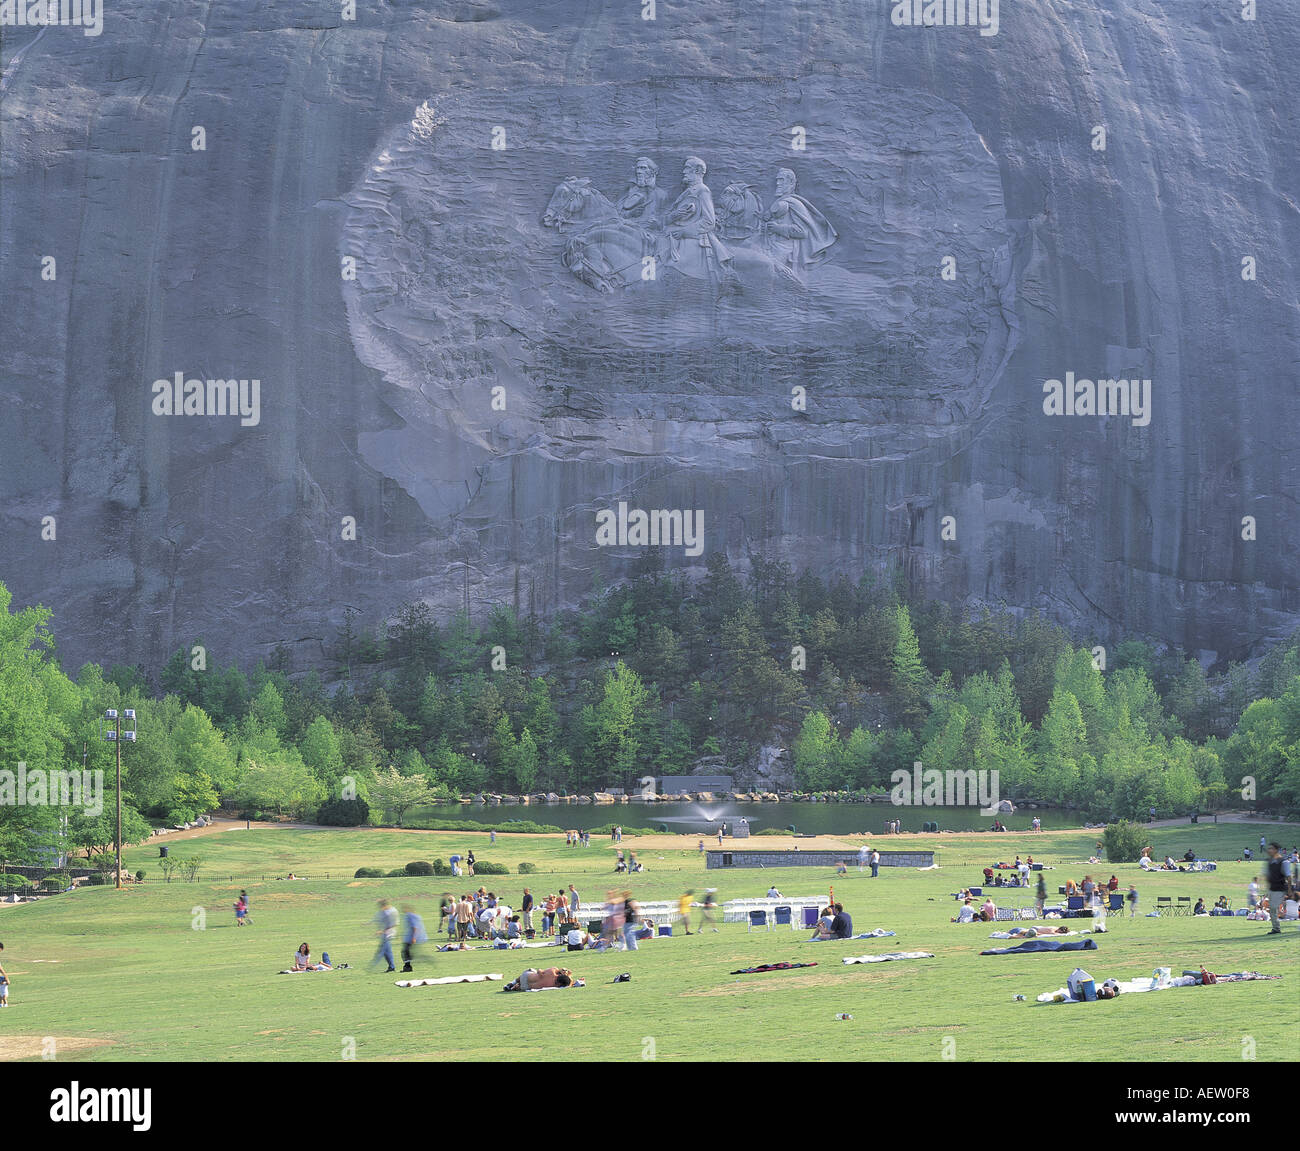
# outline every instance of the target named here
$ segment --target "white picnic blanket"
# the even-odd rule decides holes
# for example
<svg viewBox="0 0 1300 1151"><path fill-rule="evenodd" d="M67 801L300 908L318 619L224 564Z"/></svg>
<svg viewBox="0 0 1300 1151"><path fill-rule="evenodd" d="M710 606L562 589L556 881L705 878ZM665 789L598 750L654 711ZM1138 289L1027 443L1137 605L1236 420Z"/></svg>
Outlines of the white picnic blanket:
<svg viewBox="0 0 1300 1151"><path fill-rule="evenodd" d="M904 953L890 953L878 955L869 955L858 957L845 957L842 961L845 965L854 964L861 964L882 962L907 959L926 958L934 957L933 953L917 952L908 952Z"/></svg>
<svg viewBox="0 0 1300 1151"><path fill-rule="evenodd" d="M395 985L404 988L464 983L473 983L491 981L500 981L504 976L499 973L491 973L487 974L474 974L415 980L397 981Z"/></svg>

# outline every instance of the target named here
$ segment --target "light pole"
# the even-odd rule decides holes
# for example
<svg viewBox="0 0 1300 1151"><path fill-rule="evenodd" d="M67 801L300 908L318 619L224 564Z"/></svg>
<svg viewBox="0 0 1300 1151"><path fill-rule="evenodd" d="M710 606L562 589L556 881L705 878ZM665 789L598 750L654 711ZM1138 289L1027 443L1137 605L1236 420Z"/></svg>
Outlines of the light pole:
<svg viewBox="0 0 1300 1151"><path fill-rule="evenodd" d="M135 710L126 708L120 717L117 709L108 709L101 724L101 732L104 739L114 743L116 748L116 783L115 888L121 891L121 857L122 841L121 818L121 745L123 741L135 742L137 733ZM122 724L124 719L131 725L124 730Z"/></svg>

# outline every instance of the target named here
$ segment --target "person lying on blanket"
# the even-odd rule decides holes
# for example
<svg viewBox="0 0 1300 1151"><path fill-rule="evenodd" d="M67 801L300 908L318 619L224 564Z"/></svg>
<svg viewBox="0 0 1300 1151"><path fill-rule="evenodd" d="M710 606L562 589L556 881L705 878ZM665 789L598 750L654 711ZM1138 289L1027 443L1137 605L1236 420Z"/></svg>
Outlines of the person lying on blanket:
<svg viewBox="0 0 1300 1151"><path fill-rule="evenodd" d="M1012 937L1025 938L1031 938L1056 934L1067 935L1071 933L1069 928L1063 925L1052 927L1011 927L1007 934Z"/></svg>
<svg viewBox="0 0 1300 1151"><path fill-rule="evenodd" d="M552 988L562 988L571 986L573 982L572 972L568 969L555 967L547 969L527 969L520 976L505 987L504 991L528 991Z"/></svg>

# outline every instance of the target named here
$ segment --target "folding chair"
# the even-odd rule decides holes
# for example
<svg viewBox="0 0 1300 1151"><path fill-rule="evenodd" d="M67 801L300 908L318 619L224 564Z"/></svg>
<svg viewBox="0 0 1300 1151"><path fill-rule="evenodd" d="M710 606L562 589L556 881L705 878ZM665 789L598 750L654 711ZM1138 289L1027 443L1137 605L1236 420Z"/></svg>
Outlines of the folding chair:
<svg viewBox="0 0 1300 1151"><path fill-rule="evenodd" d="M1156 909L1158 913L1166 912L1175 914L1171 897L1165 896L1157 897L1156 904Z"/></svg>
<svg viewBox="0 0 1300 1151"><path fill-rule="evenodd" d="M1192 901L1191 897L1178 897L1174 911L1175 915L1190 915L1192 908Z"/></svg>
<svg viewBox="0 0 1300 1151"><path fill-rule="evenodd" d="M1084 906L1084 898L1080 895L1073 895L1068 897L1066 912L1067 917L1076 917L1082 913Z"/></svg>
<svg viewBox="0 0 1300 1151"><path fill-rule="evenodd" d="M771 924L766 910L752 910L748 912L748 926L747 933L757 927L761 927L771 931Z"/></svg>
<svg viewBox="0 0 1300 1151"><path fill-rule="evenodd" d="M804 906L802 909L802 920L804 929L810 929L815 927L819 918L819 912L817 907L813 906Z"/></svg>
<svg viewBox="0 0 1300 1151"><path fill-rule="evenodd" d="M1108 906L1108 911L1113 912L1122 912L1124 900L1122 894L1115 892L1109 893Z"/></svg>
<svg viewBox="0 0 1300 1151"><path fill-rule="evenodd" d="M793 928L792 913L792 908L789 906L779 906L774 909L774 918L776 926L787 926Z"/></svg>

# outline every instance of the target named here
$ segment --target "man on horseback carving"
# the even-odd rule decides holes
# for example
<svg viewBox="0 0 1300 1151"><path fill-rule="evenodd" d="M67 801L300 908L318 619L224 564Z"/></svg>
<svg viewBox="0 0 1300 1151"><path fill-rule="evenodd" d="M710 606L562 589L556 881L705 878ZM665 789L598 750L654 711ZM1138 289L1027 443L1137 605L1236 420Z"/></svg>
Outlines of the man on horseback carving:
<svg viewBox="0 0 1300 1151"><path fill-rule="evenodd" d="M636 159L634 180L616 206L623 219L647 227L659 227L670 197L669 191L656 187L658 166L654 161L646 157Z"/></svg>
<svg viewBox="0 0 1300 1151"><path fill-rule="evenodd" d="M685 160L682 180L686 186L669 210L665 228L665 262L674 266L683 274L697 278L725 278L733 276L730 251L716 236L717 220L711 193L704 181L707 166L700 158L692 156Z"/></svg>

